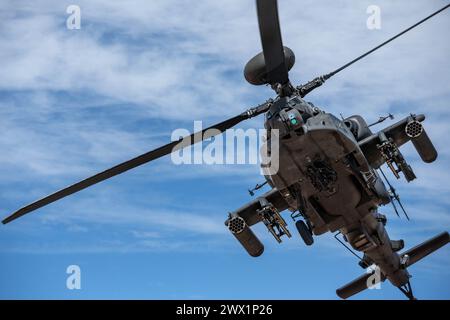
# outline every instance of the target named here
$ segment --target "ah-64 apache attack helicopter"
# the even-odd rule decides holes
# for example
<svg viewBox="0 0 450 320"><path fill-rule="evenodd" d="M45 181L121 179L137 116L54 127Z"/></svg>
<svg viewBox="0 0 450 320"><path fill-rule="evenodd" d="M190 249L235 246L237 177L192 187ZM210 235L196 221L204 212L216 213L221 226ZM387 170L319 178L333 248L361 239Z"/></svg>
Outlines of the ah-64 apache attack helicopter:
<svg viewBox="0 0 450 320"><path fill-rule="evenodd" d="M449 4L378 46L336 70L297 87L290 83L288 73L295 63L294 53L282 44L276 0L256 0L257 12L263 51L250 60L245 67L244 76L253 85L270 85L277 97L232 118L129 160L79 182L28 205L22 208L3 220L4 225L25 214L121 173L221 133L243 121L265 113L265 128L269 132L277 130L279 168L274 174L265 174L266 182L273 189L231 213L225 223L231 232L251 256L257 257L263 253L264 247L249 227L262 221L279 243L282 236L291 236L286 223L279 212L289 210L301 237L307 245L313 245L313 236L331 232L342 234L344 241L337 239L349 249L348 243L354 250L364 253L359 263L364 269L376 264L380 273L379 281L388 280L410 299L414 299L407 268L448 243L450 239L447 231L409 250L399 253L404 247L404 240L390 240L385 227L387 217L377 211L379 206L397 202L403 210L397 194L380 168L385 163L398 179L401 173L409 183L417 177L398 149L410 140L423 161L429 163L437 159L437 153L422 124L426 116L413 114L378 132L373 132L362 116L356 115L341 119L316 107L302 98L337 73L449 7ZM337 290L338 297L347 298L367 288L371 273L367 273ZM267 134L266 145L270 155L271 135ZM378 124L386 118L380 118Z"/></svg>

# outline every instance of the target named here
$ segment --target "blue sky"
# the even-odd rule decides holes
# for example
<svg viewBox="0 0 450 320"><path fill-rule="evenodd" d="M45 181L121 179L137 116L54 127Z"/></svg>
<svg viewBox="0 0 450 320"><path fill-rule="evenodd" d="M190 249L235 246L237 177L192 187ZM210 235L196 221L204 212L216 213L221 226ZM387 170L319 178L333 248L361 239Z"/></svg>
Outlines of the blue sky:
<svg viewBox="0 0 450 320"><path fill-rule="evenodd" d="M242 75L243 66L260 48L254 1L228 0L226 6L216 1L57 1L3 1L0 7L0 60L3 66L0 81L0 212L5 216L23 205L76 181L169 141L172 131L177 128L192 129L194 119L210 124L234 115L271 97L271 89L247 85ZM258 259L250 258L222 225L228 213L251 199L246 189L262 180L256 165L173 165L168 157L97 185L0 228L0 298L88 298L163 299L186 298L336 299L335 289L363 273L356 260L329 235L317 237L313 247L304 246L286 214L294 237L278 245L261 225L255 231L265 244L265 253ZM408 248L450 227L449 120L450 47L446 33L450 26L450 12L446 12L338 75L307 99L333 114L361 114L370 121L391 111L398 119L412 112L427 114L426 127L439 152L438 161L424 165L410 145L402 149L420 179L410 183L394 181L413 221L397 218L390 207L379 209L389 217L387 228L393 239L403 238ZM349 1L297 1L279 0L284 43L296 53L296 64L290 74L292 82L299 84L334 69L444 5L446 1ZM450 250L449 246L411 267L413 286L418 299L450 299ZM399 291L386 283L381 289L364 292L355 299L404 299ZM66 289L66 267L73 264L81 266L82 290ZM74 3L81 7L81 30L66 30L66 7ZM371 3L381 7L381 30L368 30L366 9ZM262 128L262 117L238 126L242 128Z"/></svg>

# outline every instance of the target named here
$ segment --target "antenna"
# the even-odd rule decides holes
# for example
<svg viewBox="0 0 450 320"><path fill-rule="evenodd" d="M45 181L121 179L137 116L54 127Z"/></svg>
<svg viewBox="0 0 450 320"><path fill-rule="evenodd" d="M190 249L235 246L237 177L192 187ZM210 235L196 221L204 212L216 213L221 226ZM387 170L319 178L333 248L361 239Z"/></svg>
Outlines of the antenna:
<svg viewBox="0 0 450 320"><path fill-rule="evenodd" d="M389 192L391 200L391 204L392 204L397 216L399 216L399 214L396 206L394 202L396 200L402 210L408 221L410 219L408 215L401 202L400 197L396 191L396 190L391 184L381 168L381 166L379 169L383 176L385 180L389 187Z"/></svg>
<svg viewBox="0 0 450 320"><path fill-rule="evenodd" d="M376 125L383 122L388 119L394 120L394 116L390 113L386 116L380 116L378 120L375 122L367 126L370 127Z"/></svg>
<svg viewBox="0 0 450 320"><path fill-rule="evenodd" d="M254 191L256 191L260 189L269 182L267 181L263 182L265 183L260 184L256 184L256 186L252 189L248 189L249 194L252 196L256 195L255 194Z"/></svg>

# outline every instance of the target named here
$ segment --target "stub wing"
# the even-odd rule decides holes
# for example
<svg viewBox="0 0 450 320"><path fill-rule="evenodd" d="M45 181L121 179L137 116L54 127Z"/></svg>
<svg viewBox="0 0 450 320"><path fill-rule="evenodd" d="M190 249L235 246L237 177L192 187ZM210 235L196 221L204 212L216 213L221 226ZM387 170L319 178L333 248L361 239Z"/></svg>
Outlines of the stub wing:
<svg viewBox="0 0 450 320"><path fill-rule="evenodd" d="M422 114L418 115L411 115L384 129L360 141L359 145L371 166L378 169L386 160L381 152L380 147L386 139L398 148L407 142L411 141L424 162L433 162L437 157L437 152L427 134L422 124L425 119L425 115Z"/></svg>
<svg viewBox="0 0 450 320"><path fill-rule="evenodd" d="M262 209L261 204L260 198L264 198L276 208L280 212L285 210L289 207L287 203L276 188L273 189L258 197L257 197L252 201L248 203L236 210L231 213L235 214L244 219L247 225L251 226L261 221L260 217L258 214L258 210Z"/></svg>
<svg viewBox="0 0 450 320"><path fill-rule="evenodd" d="M235 211L230 213L228 218L225 222L225 224L233 235L241 244L248 254L254 257L260 256L264 250L264 246L254 233L250 227L259 222L263 222L270 232L278 242L281 242L281 236L285 235L289 237L291 236L286 227L286 223L280 214L280 212L287 209L288 205L276 188L275 188L243 206Z"/></svg>

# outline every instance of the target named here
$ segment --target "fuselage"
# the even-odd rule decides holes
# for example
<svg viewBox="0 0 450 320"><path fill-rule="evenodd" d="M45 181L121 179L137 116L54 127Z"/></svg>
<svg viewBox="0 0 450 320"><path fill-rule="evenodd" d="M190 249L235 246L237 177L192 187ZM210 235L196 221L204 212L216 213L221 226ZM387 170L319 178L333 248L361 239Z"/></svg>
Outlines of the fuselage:
<svg viewBox="0 0 450 320"><path fill-rule="evenodd" d="M290 211L300 211L316 236L329 231L333 232L340 231L354 249L363 252L367 262L376 264L387 278L396 286L402 285L408 281L408 273L402 268L399 256L395 251L384 227L387 218L377 212L378 207L390 202L389 193L375 170L368 162L358 143L364 130L369 131L363 119L357 116L346 119L340 119L331 114L322 111L313 105L298 97L290 97L277 100L267 114L265 126L267 130L278 130L278 151L270 154L270 158L278 157L278 171L265 176L269 183L279 191L288 204ZM268 140L267 147L273 150L273 141Z"/></svg>

